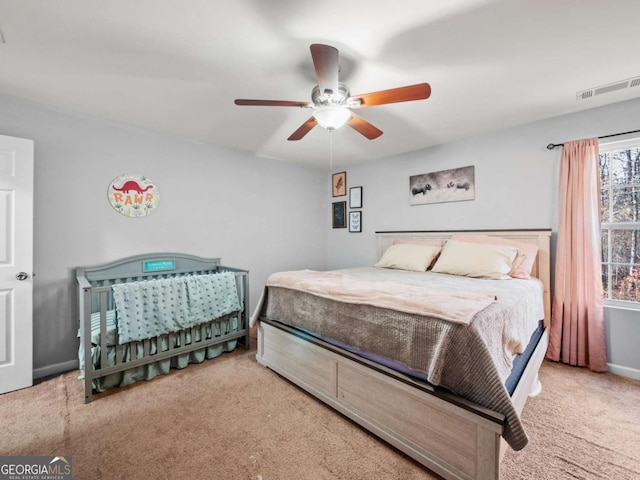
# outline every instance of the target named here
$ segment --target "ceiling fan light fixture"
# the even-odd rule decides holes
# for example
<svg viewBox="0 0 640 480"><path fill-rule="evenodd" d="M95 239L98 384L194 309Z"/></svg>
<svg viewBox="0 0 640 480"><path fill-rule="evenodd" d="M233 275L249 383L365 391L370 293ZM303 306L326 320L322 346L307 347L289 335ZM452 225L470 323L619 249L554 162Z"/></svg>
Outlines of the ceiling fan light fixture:
<svg viewBox="0 0 640 480"><path fill-rule="evenodd" d="M350 111L347 108L334 106L325 106L314 109L313 116L320 126L331 131L339 128L343 126L351 119L352 115Z"/></svg>
<svg viewBox="0 0 640 480"><path fill-rule="evenodd" d="M258 106L273 106L309 108L313 109L312 117L308 118L287 140L292 141L300 140L318 124L331 132L347 124L354 130L370 140L378 138L384 132L350 110L364 107L427 99L431 94L431 86L425 82L418 84L366 93L352 97L348 86L343 83L339 82L339 52L335 47L321 44L311 44L310 49L318 83L313 87L310 102L271 100L235 99L235 105Z"/></svg>

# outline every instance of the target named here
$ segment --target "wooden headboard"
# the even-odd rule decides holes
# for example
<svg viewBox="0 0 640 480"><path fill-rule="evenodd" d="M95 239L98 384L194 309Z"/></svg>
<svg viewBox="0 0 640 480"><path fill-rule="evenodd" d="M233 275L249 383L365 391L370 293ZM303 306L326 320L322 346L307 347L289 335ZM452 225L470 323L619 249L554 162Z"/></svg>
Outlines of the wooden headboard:
<svg viewBox="0 0 640 480"><path fill-rule="evenodd" d="M445 241L455 235L480 234L515 240L519 242L535 244L540 248L532 270L532 276L537 278L544 284L544 307L545 315L544 322L546 327L550 327L551 312L550 297L550 243L551 229L537 229L535 230L469 230L447 231L376 231L378 246L378 258L380 258L389 246L397 239L424 239Z"/></svg>

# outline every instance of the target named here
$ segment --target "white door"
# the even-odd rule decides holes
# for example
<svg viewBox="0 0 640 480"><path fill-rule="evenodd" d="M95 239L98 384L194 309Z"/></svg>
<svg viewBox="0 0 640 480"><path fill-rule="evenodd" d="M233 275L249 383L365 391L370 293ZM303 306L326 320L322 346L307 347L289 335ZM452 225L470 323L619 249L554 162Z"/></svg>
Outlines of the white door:
<svg viewBox="0 0 640 480"><path fill-rule="evenodd" d="M9 137L0 135L0 394L32 385L33 373L32 307L33 235L33 193L34 145L32 140Z"/></svg>

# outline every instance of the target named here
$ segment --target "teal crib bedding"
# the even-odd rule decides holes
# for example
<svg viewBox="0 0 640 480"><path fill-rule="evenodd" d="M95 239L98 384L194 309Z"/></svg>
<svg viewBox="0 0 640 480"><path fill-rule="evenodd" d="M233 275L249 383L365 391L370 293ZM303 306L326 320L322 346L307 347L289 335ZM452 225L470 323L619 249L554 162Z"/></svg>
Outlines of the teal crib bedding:
<svg viewBox="0 0 640 480"><path fill-rule="evenodd" d="M235 349L237 345L237 339L233 339L200 349L104 376L92 380L93 391L101 392L114 387L121 387L129 385L141 380L150 380L159 375L167 374L171 368L181 369L192 363L200 363L206 359L211 359ZM106 314L107 356L109 366L116 365L116 346L118 342L118 330L116 322L116 310L107 310ZM238 316L228 316L224 318L206 325L204 331L206 338L213 338L238 331ZM91 352L92 368L96 371L100 366L101 350L100 313L96 312L91 315ZM142 358L144 349L142 341L134 341L123 345L122 359L124 364L132 359L132 353L135 358ZM81 374L80 378L84 378L84 345L80 341L79 352L79 358ZM169 336L161 333L160 338L161 351L169 351ZM150 342L150 355L154 355L157 351L156 342ZM194 334L196 343L201 341L201 330L196 328ZM190 344L192 340L190 331L186 330L185 335L185 344ZM173 339L174 343L173 348L180 347L180 336L175 335ZM132 347L137 351L132 352Z"/></svg>
<svg viewBox="0 0 640 480"><path fill-rule="evenodd" d="M203 318L214 319L241 310L236 288L235 275L231 271L204 275L189 275L178 277L130 282L112 285L114 302L118 317L118 340L120 344L151 338L170 332L174 332L198 325Z"/></svg>

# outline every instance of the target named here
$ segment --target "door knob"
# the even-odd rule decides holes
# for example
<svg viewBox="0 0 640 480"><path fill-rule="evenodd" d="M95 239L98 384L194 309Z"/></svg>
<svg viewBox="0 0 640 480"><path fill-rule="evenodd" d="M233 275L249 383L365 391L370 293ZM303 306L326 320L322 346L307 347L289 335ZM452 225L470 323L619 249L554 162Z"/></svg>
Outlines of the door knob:
<svg viewBox="0 0 640 480"><path fill-rule="evenodd" d="M29 275L25 272L18 272L20 273L16 274L16 279L20 281L24 281L24 280L28 279Z"/></svg>

